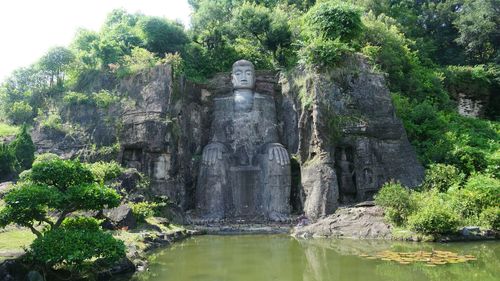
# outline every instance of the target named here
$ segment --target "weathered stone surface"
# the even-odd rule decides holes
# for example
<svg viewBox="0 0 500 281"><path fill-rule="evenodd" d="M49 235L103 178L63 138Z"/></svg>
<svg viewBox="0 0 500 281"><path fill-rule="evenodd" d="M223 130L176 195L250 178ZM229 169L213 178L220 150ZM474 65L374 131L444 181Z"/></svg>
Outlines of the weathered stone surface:
<svg viewBox="0 0 500 281"><path fill-rule="evenodd" d="M272 96L255 92L255 73L253 65L249 61L241 60L233 64L232 79L233 89L229 92L214 98L214 107L213 119L210 132L211 137L208 145L204 147L197 189L197 211L202 220L220 220L225 218L266 219L277 221L285 221L290 214L290 158L286 149L280 142L277 122L275 101ZM268 93L274 89L265 89Z"/></svg>
<svg viewBox="0 0 500 281"><path fill-rule="evenodd" d="M33 137L39 152L51 151L68 158L80 157L86 160L115 159L125 166L146 174L151 181L150 188L140 191L140 200L149 200L155 196L166 196L183 211L196 208L196 189L203 169L203 148L215 142L226 143L228 165L233 167L231 181L238 180L238 185L230 184L232 189L241 184L255 188L262 177L256 175L262 170L244 171L240 167L252 167L254 161L259 162L265 153L255 151L261 142L280 143L298 162L291 174L299 175L294 183L293 210L303 210L311 220L331 214L338 206L369 200L385 182L391 179L397 180L408 186L417 186L423 178L423 168L418 162L414 151L408 141L401 121L397 118L382 74L374 73L361 57L353 57L341 66L328 72L320 73L297 69L279 78L274 72L256 72L255 90L259 95L255 106L263 106L256 120L276 120L269 123L252 121L248 112L238 117L220 108L232 107L230 95L232 89L231 76L227 73L218 74L206 84L195 85L179 77L172 77L171 66L161 65L115 82L117 93L122 100L106 109L85 105L67 106L59 112L67 130L63 132L36 126ZM233 215L246 213L246 207L239 210L215 202L211 206L207 200L206 210L212 212L230 209ZM120 140L119 153L96 153L93 143L103 147L113 144L116 140ZM237 196L225 201L233 205L246 206L247 195L235 192ZM240 142L234 140L235 135L251 144L243 150L237 147ZM262 195L271 195L274 189L269 189L252 202L264 202ZM226 126L219 121L231 121L232 126ZM249 163L237 168L235 162ZM260 139L266 128L270 129L265 137ZM130 189L137 182L130 178ZM213 190L207 189L209 194L218 190L212 185ZM255 134L238 134L242 132L255 132ZM253 204L253 209L261 207Z"/></svg>
<svg viewBox="0 0 500 281"><path fill-rule="evenodd" d="M118 229L126 227L129 229L135 228L136 224L136 220L132 213L132 212L131 208L127 205L123 204L115 208L103 210L103 215L114 225L115 229L118 228Z"/></svg>
<svg viewBox="0 0 500 281"><path fill-rule="evenodd" d="M362 57L355 57L346 61L343 66L325 73L314 73L299 69L287 76L283 75L280 81L283 88L282 106L286 108L280 117L285 125L283 135L289 137L284 143L297 144L297 149L290 152L297 154L301 165L302 185L306 194L304 210L307 216L313 219L328 214L340 205L363 201L371 198L379 190L383 183L393 179L411 187L418 185L424 177L423 167L418 163L415 152L409 143L402 123L396 116L383 75L373 72ZM336 199L325 195L325 185L334 190L331 194L336 194ZM316 163L319 158L322 168L308 168L309 162ZM320 177L319 170L335 171L335 174L328 172Z"/></svg>
<svg viewBox="0 0 500 281"><path fill-rule="evenodd" d="M294 228L292 235L299 238L320 237L345 238L368 239L391 239L391 226L384 221L383 211L381 207L366 207L340 208L333 214L314 223L309 225Z"/></svg>

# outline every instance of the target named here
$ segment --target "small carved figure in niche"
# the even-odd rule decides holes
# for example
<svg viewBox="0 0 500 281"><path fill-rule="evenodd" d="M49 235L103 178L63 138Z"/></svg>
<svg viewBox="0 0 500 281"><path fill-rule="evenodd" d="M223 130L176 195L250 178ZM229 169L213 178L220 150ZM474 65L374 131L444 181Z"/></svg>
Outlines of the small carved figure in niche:
<svg viewBox="0 0 500 281"><path fill-rule="evenodd" d="M340 176L338 177L339 183L339 188L342 201L348 201L355 196L356 192L356 186L354 178L355 176L354 166L352 162L348 160L346 149L345 147L341 147L337 152L340 153L340 157L337 157L337 166L339 171L336 173Z"/></svg>
<svg viewBox="0 0 500 281"><path fill-rule="evenodd" d="M290 160L287 150L279 142L275 102L273 96L263 95L255 92L255 73L253 64L245 59L233 63L232 76L233 91L231 95L214 98L214 117L211 128L211 135L210 143L203 149L202 163L198 180L196 206L201 217L209 221L215 221L225 218L237 217L243 214L261 216L274 221L286 221L290 213L290 205L289 201L291 181L290 170Z"/></svg>

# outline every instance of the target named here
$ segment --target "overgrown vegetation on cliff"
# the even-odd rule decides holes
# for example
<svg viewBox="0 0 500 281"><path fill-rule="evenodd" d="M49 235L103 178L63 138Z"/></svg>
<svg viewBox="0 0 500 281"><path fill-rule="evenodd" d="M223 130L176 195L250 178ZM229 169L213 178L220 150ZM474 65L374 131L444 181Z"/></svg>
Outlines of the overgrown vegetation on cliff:
<svg viewBox="0 0 500 281"><path fill-rule="evenodd" d="M79 30L70 46L53 48L31 66L14 71L0 87L0 136L14 130L10 125L32 124L36 122L41 126L66 133L59 109L66 105L91 104L104 109L121 101L113 89L116 80L158 64L168 62L174 65L174 74L182 74L193 81L203 81L220 71L228 71L235 60L242 58L252 61L258 69L273 69L285 71L298 66L318 71L342 64L343 60L354 52L362 53L371 63L375 71L386 73L388 86L392 93L398 116L402 118L410 140L417 150L421 162L435 174L435 164L444 164L463 176L456 190L467 190L467 182L477 178L497 180L500 176L500 100L499 33L500 25L498 0L421 1L399 0L317 0L188 0L194 10L190 29L170 20L117 10L111 13L99 31ZM463 96L486 103L483 115L475 119L458 115L457 102ZM0 159L13 159L11 149L4 145L0 149ZM449 188L439 187L440 193L447 194Z"/></svg>

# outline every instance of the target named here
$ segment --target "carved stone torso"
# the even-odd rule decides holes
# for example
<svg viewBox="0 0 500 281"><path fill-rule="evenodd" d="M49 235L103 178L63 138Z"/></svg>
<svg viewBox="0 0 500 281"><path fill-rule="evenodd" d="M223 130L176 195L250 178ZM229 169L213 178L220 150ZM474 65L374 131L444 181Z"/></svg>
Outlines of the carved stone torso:
<svg viewBox="0 0 500 281"><path fill-rule="evenodd" d="M275 105L273 97L255 93L253 97L253 104L251 110L247 111L235 111L234 96L216 98L214 101L214 119L212 125L213 136L212 141L217 142L221 142L227 144L236 158L239 165L246 165L251 163L258 150L263 144L270 143L275 143L279 141L277 126L277 122Z"/></svg>

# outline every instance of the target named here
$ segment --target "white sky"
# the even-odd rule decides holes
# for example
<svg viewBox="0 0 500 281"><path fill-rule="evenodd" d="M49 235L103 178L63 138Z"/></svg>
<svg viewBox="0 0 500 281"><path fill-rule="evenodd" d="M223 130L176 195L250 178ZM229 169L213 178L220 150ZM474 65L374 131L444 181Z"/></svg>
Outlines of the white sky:
<svg viewBox="0 0 500 281"><path fill-rule="evenodd" d="M117 8L123 8L131 13L140 12L146 15L161 16L174 20L178 19L187 27L189 23L190 7L186 0L79 0L0 0L0 83L14 70L32 64L50 48L56 46L68 46L75 34L76 30L80 27L97 31L103 23L108 13Z"/></svg>

